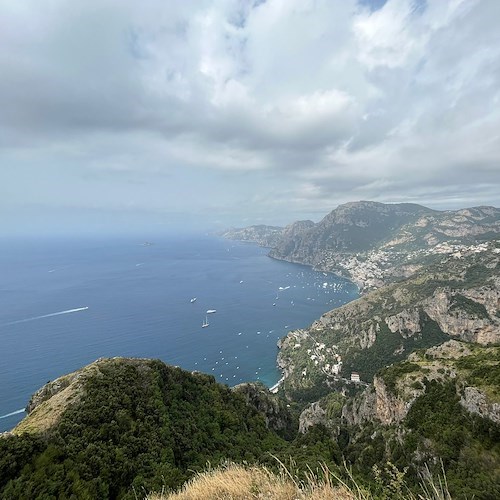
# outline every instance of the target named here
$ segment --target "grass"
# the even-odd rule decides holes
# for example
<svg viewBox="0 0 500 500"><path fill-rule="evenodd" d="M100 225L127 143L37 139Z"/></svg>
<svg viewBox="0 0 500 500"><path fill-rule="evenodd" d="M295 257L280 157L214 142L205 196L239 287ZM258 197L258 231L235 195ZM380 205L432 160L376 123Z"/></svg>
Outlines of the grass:
<svg viewBox="0 0 500 500"><path fill-rule="evenodd" d="M326 465L321 466L322 472L319 476L310 470L305 481L300 481L294 472L293 464L289 468L277 459L280 465L280 473L275 473L263 466L256 465L252 466L232 463L213 469L209 467L206 471L198 474L184 485L178 492L170 493L165 492L149 494L145 500L241 500L252 499L287 500L371 500L382 499L419 500L451 500L445 475L436 479L432 476L427 468L421 476L421 494L415 494L408 489L404 482L404 472L400 472L392 466L397 472L378 494L373 495L357 483L345 465L346 481L330 471Z"/></svg>
<svg viewBox="0 0 500 500"><path fill-rule="evenodd" d="M278 474L272 472L264 466L249 466L234 464L228 464L216 469L211 469L199 474L184 485L179 492L168 494L162 493L149 495L146 500L202 500L215 499L234 500L257 499L290 500L350 500L369 498L368 496L358 496L345 485L334 484L332 475L327 474L324 479L320 479L311 473L305 483L299 482L296 478L284 465Z"/></svg>

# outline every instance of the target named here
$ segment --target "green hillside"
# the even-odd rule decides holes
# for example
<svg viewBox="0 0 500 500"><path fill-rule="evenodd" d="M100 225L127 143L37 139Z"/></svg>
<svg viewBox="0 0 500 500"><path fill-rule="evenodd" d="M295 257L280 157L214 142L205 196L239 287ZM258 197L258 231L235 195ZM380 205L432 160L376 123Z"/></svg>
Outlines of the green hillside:
<svg viewBox="0 0 500 500"><path fill-rule="evenodd" d="M60 418L48 428L36 409L16 431L16 435L0 438L0 499L67 498L135 498L134 489L140 497L146 491L178 487L196 471L204 469L208 461L214 464L227 460L254 462L264 457L267 451L279 448L282 440L266 427L265 417L245 402L243 395L232 392L228 387L216 383L213 377L184 371L153 360L117 359L100 360L78 373L86 379L70 396L64 403ZM40 405L50 404L50 399Z"/></svg>

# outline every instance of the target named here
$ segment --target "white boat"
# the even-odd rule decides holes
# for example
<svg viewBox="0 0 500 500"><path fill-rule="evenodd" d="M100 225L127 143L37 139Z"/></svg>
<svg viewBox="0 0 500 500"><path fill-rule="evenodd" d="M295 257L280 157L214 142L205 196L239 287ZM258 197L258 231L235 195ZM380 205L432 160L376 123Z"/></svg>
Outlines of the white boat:
<svg viewBox="0 0 500 500"><path fill-rule="evenodd" d="M211 314L216 313L216 310L214 309L210 309L206 311L207 314Z"/></svg>
<svg viewBox="0 0 500 500"><path fill-rule="evenodd" d="M198 299L196 297L192 297L194 298L191 298L190 302L193 303Z"/></svg>
<svg viewBox="0 0 500 500"><path fill-rule="evenodd" d="M202 324L202 328L208 327L209 325L208 318L206 317L204 322Z"/></svg>

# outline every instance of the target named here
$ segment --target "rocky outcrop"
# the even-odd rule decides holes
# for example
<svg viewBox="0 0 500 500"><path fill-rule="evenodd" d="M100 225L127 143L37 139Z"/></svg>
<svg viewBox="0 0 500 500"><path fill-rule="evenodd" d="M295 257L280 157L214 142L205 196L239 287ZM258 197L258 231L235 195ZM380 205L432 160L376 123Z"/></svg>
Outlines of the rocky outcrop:
<svg viewBox="0 0 500 500"><path fill-rule="evenodd" d="M405 310L395 315L386 317L385 322L392 333L399 333L402 337L407 338L413 336L421 331L421 322L420 311L417 309L408 309L410 310Z"/></svg>
<svg viewBox="0 0 500 500"><path fill-rule="evenodd" d="M494 371L498 372L499 347L483 347L454 340L450 340L439 346L429 348L425 352L419 351L410 355L408 361L393 365L380 371L374 378L373 384L367 387L364 391L348 401L342 409L342 419L348 426L361 425L366 422L377 422L384 426L398 424L404 420L415 401L426 392L429 383L447 384L451 382L460 396L460 403L467 411L500 424L500 402L491 378L482 371L471 376L471 368L477 368L484 364L489 367L487 372ZM390 380L391 390L385 380Z"/></svg>
<svg viewBox="0 0 500 500"><path fill-rule="evenodd" d="M414 400L406 401L398 397L389 391L383 380L375 376L373 384L376 396L375 407L376 418L384 425L388 425L401 422L406 416Z"/></svg>
<svg viewBox="0 0 500 500"><path fill-rule="evenodd" d="M478 415L484 418L487 418L497 423L500 423L500 403L493 403L489 402L485 394L475 387L464 387L463 392L461 396L460 403L467 411Z"/></svg>
<svg viewBox="0 0 500 500"><path fill-rule="evenodd" d="M326 412L321 406L319 402L315 402L310 404L305 410L303 410L299 418L299 433L306 433L310 427L320 424L325 425L327 424Z"/></svg>
<svg viewBox="0 0 500 500"><path fill-rule="evenodd" d="M28 414L32 412L36 408L45 401L49 399L53 396L66 388L71 382L71 377L65 377L48 383L34 393L31 397L25 409Z"/></svg>
<svg viewBox="0 0 500 500"><path fill-rule="evenodd" d="M496 316L500 299L500 289L485 287L469 289L451 289L447 287L436 289L432 296L417 303L418 307L405 309L394 315L385 317L384 320L391 332L400 334L404 338L412 337L422 332L422 322L421 311L425 312L429 318L436 322L441 330L448 335L467 341L486 345L500 342L500 322Z"/></svg>
<svg viewBox="0 0 500 500"><path fill-rule="evenodd" d="M352 400L349 404L345 405L342 411L342 417L345 423L349 425L359 425L369 421L377 421L384 425L388 425L400 423L406 416L415 398L408 400L403 399L392 393L381 378L375 377L372 385L359 395Z"/></svg>
<svg viewBox="0 0 500 500"><path fill-rule="evenodd" d="M348 402L342 409L342 420L348 425L352 426L357 425L361 425L366 422L373 421L376 415L376 403L377 397L373 386L369 386L366 390Z"/></svg>
<svg viewBox="0 0 500 500"><path fill-rule="evenodd" d="M458 290L451 290L447 288L438 288L430 298L422 302L423 309L432 320L436 321L442 331L449 335L466 341L479 343L483 345L500 342L500 321L497 317L488 315L487 311L497 310L500 294L500 290L482 287L480 289Z"/></svg>
<svg viewBox="0 0 500 500"><path fill-rule="evenodd" d="M455 340L450 340L440 345L430 348L425 351L425 357L429 359L457 359L472 355L472 350L468 345ZM409 361L417 361L421 359L421 355L413 352L408 358Z"/></svg>

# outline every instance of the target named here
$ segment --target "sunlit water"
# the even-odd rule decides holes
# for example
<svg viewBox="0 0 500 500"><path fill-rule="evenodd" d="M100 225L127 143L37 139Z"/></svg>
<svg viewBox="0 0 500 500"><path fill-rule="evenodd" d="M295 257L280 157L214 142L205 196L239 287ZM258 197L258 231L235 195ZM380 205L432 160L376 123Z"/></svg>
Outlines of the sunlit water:
<svg viewBox="0 0 500 500"><path fill-rule="evenodd" d="M277 342L288 330L307 326L324 312L356 298L357 290L353 284L336 276L313 271L308 267L277 261L267 257L267 249L207 236L153 238L153 245L147 245L139 238L29 241L0 240L0 431L12 428L24 415L21 409L26 406L31 394L46 382L102 357L121 356L157 358L182 368L210 373L220 382L232 385L258 379L271 387L281 377L276 367ZM202 323L207 319L210 326L202 329ZM211 309L217 312L205 314Z"/></svg>

